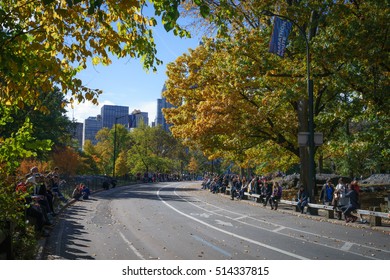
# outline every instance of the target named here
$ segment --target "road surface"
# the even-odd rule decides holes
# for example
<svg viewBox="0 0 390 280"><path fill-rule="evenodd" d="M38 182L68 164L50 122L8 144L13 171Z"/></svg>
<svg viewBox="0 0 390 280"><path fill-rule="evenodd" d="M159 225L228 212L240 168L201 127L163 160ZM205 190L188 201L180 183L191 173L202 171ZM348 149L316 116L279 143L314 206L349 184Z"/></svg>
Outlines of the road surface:
<svg viewBox="0 0 390 280"><path fill-rule="evenodd" d="M320 218L314 218L281 208L275 211L250 201L231 201L229 196L211 193L200 189L200 182L171 182L173 183L141 184L115 188L93 194L90 200L76 202L68 206L59 216L43 251L43 259L130 260L218 260L223 259L246 260L317 260L336 260L340 259L351 260L390 260L390 235L386 232L346 225L339 222L330 222Z"/></svg>

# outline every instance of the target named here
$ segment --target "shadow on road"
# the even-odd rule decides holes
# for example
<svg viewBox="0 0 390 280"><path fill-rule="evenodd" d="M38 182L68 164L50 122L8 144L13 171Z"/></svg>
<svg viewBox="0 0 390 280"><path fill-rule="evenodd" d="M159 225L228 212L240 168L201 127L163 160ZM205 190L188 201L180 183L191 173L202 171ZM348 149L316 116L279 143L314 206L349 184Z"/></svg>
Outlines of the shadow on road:
<svg viewBox="0 0 390 280"><path fill-rule="evenodd" d="M91 260L95 258L91 256L82 248L86 248L91 241L91 240L79 237L84 235L87 231L84 226L77 222L90 213L86 206L87 201L83 201L83 204L79 204L69 207L66 212L58 217L56 224L47 240L43 255L43 259L65 259L74 260L78 259Z"/></svg>

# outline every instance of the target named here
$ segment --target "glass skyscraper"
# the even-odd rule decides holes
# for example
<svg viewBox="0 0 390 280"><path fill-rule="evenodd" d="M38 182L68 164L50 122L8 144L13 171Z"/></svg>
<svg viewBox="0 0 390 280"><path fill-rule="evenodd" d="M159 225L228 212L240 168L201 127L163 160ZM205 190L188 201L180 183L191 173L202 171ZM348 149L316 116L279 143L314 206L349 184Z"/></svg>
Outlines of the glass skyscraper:
<svg viewBox="0 0 390 280"><path fill-rule="evenodd" d="M169 131L169 127L172 125L167 124L165 118L163 114L162 109L166 108L170 108L174 107L173 105L168 102L167 102L166 98L162 97L161 99L157 99L157 110L156 125L161 125L161 126L165 131ZM164 85L161 93L163 93L166 89L165 83Z"/></svg>
<svg viewBox="0 0 390 280"><path fill-rule="evenodd" d="M115 123L125 125L123 126L128 127L129 123L129 107L127 106L105 105L101 108L101 111L102 127L106 127L110 129L114 126Z"/></svg>
<svg viewBox="0 0 390 280"><path fill-rule="evenodd" d="M140 126L141 122L142 122L146 125L148 125L149 121L148 113L146 112L142 112L139 110L135 110L131 113L130 118L129 127L132 128L136 128Z"/></svg>
<svg viewBox="0 0 390 280"><path fill-rule="evenodd" d="M98 142L95 137L97 133L102 127L101 116L99 115L96 117L90 117L86 119L85 118L84 126L83 137L83 141L82 145L84 146L86 140L90 140L94 146Z"/></svg>

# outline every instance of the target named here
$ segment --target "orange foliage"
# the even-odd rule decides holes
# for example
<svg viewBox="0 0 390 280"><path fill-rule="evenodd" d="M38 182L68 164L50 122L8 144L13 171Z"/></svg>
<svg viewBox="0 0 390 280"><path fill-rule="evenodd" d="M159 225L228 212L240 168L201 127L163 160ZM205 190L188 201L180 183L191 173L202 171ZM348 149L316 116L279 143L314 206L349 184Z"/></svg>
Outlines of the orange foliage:
<svg viewBox="0 0 390 280"><path fill-rule="evenodd" d="M78 153L72 148L70 147L67 147L56 150L56 151L52 156L52 161L53 165L59 167L62 173L70 175L75 175L79 164L79 157Z"/></svg>

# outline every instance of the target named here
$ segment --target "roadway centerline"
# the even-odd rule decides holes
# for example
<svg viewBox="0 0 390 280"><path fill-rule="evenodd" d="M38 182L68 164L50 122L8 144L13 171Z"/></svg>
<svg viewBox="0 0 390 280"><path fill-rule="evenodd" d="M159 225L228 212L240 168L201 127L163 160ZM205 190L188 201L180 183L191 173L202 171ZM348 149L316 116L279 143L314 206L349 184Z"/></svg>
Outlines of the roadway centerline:
<svg viewBox="0 0 390 280"><path fill-rule="evenodd" d="M243 224L263 230L276 233L287 237L292 238L303 241L313 244L318 245L336 250L345 251L347 250L329 245L311 241L301 237L296 237L280 232L285 229L309 235L318 238L323 238L335 242L338 244L352 243L347 241L335 238L317 234L306 231L288 227L283 226L279 224L263 220L261 220L248 216L246 217L249 219L266 224L271 225L276 227L276 229L271 230L239 220L239 219L216 213L213 211L216 215L219 215L227 219L233 220ZM364 245L355 243L350 246L355 245L358 247L365 248L371 250L380 251L384 253L390 253L390 251L385 250L374 247ZM204 211L210 211L198 205L194 204L177 193L176 190L179 187L176 187L174 193L183 200ZM234 215L238 215L237 213L230 210L215 206L205 201L203 201L204 204L211 205L216 208L221 209L223 213L231 213ZM369 259L373 259L377 260L378 258L348 250L349 253L352 254L364 257ZM284 227L283 230L279 227Z"/></svg>

